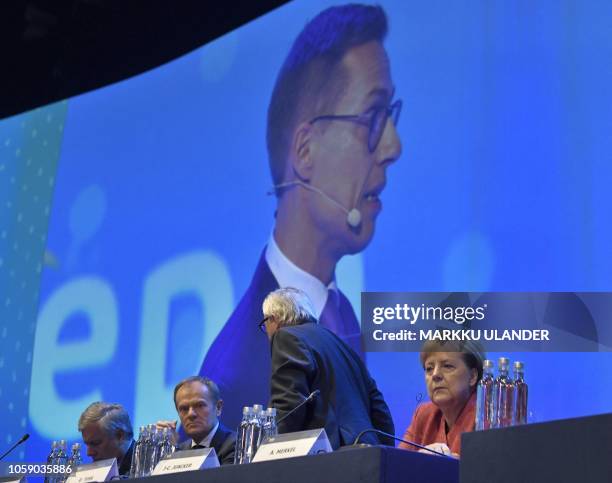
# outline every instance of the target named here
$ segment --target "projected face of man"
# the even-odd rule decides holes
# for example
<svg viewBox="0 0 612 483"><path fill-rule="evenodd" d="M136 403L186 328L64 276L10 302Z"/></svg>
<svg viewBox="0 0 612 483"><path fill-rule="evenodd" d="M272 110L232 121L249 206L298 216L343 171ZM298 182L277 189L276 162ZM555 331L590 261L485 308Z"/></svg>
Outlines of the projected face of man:
<svg viewBox="0 0 612 483"><path fill-rule="evenodd" d="M372 238L376 218L382 208L380 197L386 183L386 168L398 158L401 152L401 144L392 120L388 118L381 138L373 153L368 148L369 127L359 123L334 120L325 120L313 123L304 122L297 129L296 155L294 161L295 172L306 182L322 191L348 209L357 208L362 214L361 224L356 228L349 226L346 213L318 193L303 189L302 195L307 201L304 216L300 218L304 233L308 233L308 242L317 247L316 261L319 266L330 265L332 272L337 262L343 255L356 253L364 249ZM387 107L391 102L394 90L391 78L388 58L382 44L376 40L350 49L341 60L341 74L345 79L344 88L332 112L320 114L352 115L365 113L377 107ZM331 275L323 270L323 277Z"/></svg>

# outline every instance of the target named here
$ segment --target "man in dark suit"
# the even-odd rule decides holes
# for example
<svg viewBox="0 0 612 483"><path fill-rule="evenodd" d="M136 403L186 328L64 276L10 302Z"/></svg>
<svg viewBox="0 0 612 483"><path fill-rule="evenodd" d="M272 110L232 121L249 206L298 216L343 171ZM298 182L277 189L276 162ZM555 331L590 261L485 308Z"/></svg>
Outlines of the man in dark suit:
<svg viewBox="0 0 612 483"><path fill-rule="evenodd" d="M394 426L389 409L375 383L361 359L350 347L332 332L318 324L313 317L310 301L304 293L294 288L284 288L272 292L263 303L264 320L262 324L271 343L272 365L270 406L276 408L279 420L300 404L314 391L320 391L319 395L311 402L304 405L279 422L279 432L284 433L324 427L333 449L352 444L361 431L374 428L394 435ZM393 440L371 432L362 435L360 442L374 444L393 444Z"/></svg>
<svg viewBox="0 0 612 483"><path fill-rule="evenodd" d="M223 425L218 419L222 412L223 404L218 387L212 380L198 376L192 376L181 381L175 386L174 395L174 401L184 432L190 438L178 445L179 450L213 447L221 465L233 464L235 447L235 433ZM156 427L176 430L176 421L158 421Z"/></svg>
<svg viewBox="0 0 612 483"><path fill-rule="evenodd" d="M118 471L121 476L128 476L130 471L133 450L134 446L132 425L128 413L121 404L98 401L91 404L83 411L78 422L78 430L82 433L82 437L87 449L87 454L94 461L116 458Z"/></svg>
<svg viewBox="0 0 612 483"><path fill-rule="evenodd" d="M387 19L382 7L352 4L326 9L308 23L295 41L278 75L268 109L267 140L270 168L277 201L274 230L262 255L250 286L205 357L200 373L214 377L227 397L226 417L236 425L241 415L241 406L264 402L269 389L265 380L270 369L269 356L256 332L261 303L269 292L280 287L296 287L306 292L313 304L314 314L321 323L360 353L359 323L348 300L335 284L336 265L344 256L362 252L373 237L376 219L382 208L380 197L386 183L386 170L401 154L401 144L395 127L402 102L393 100L394 91L389 62L383 43L387 33Z"/></svg>

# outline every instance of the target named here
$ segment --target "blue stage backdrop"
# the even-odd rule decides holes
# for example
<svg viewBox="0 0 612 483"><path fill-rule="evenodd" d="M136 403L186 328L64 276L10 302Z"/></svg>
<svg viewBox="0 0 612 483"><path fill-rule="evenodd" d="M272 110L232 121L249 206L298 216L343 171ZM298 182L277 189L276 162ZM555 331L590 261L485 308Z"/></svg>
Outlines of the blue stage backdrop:
<svg viewBox="0 0 612 483"><path fill-rule="evenodd" d="M267 108L275 79L294 38L311 18L335 1L295 1L181 58L135 78L0 123L0 288L0 427L0 447L7 446L27 430L33 435L19 458L41 462L53 439L81 440L76 425L81 411L94 400L118 401L127 407L135 426L176 417L171 394L177 380L197 372L206 353L246 289L274 224L275 198L266 194L272 186L265 143ZM382 1L391 25L386 43L396 94L405 103L397 129L403 145L402 157L389 168L375 235L366 250L342 260L336 272L338 283L359 314L360 291L612 291L612 225L610 219L612 168L612 4L604 1L428 2ZM533 419L544 420L612 411L612 353L509 354L525 361ZM369 353L366 360L390 405L398 434L402 434L418 401L426 397L423 373L415 353ZM37 200L23 195L40 178Z"/></svg>

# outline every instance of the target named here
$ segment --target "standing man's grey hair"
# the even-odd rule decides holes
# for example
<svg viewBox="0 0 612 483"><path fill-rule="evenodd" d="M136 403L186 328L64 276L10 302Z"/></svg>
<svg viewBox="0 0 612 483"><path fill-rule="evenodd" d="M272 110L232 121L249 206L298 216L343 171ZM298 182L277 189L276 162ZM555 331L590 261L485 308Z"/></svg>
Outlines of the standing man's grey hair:
<svg viewBox="0 0 612 483"><path fill-rule="evenodd" d="M312 304L308 296L303 291L290 287L275 290L268 295L263 303L263 313L265 317L273 317L280 326L298 325L312 319L315 319Z"/></svg>
<svg viewBox="0 0 612 483"><path fill-rule="evenodd" d="M91 404L84 410L79 419L78 426L79 432L82 432L85 427L92 423L99 423L100 427L109 435L116 436L120 431L122 435L122 445L124 450L128 449L133 439L133 431L131 422L128 413L121 404L102 402L98 401Z"/></svg>

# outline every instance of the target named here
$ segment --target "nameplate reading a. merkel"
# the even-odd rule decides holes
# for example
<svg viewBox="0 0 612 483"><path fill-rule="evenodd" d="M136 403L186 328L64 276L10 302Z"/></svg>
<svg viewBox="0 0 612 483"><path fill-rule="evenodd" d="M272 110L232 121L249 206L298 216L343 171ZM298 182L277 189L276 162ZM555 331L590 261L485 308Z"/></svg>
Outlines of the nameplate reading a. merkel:
<svg viewBox="0 0 612 483"><path fill-rule="evenodd" d="M159 475L199 470L202 469L218 467L219 462L214 448L204 448L200 449L178 451L159 461L151 475Z"/></svg>
<svg viewBox="0 0 612 483"><path fill-rule="evenodd" d="M325 431L322 427L321 429L317 429L298 432L282 434L274 437L268 438L261 444L252 462L266 461L315 454L331 452L332 449Z"/></svg>

